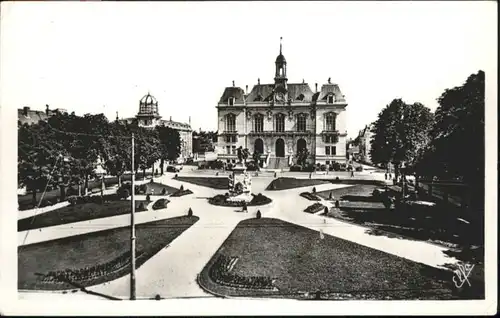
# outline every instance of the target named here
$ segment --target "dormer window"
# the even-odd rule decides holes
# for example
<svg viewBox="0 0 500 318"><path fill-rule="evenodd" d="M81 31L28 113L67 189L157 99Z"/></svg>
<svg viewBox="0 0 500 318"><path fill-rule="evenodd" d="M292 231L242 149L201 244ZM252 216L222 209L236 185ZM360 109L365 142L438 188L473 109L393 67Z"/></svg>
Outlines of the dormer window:
<svg viewBox="0 0 500 318"><path fill-rule="evenodd" d="M233 106L235 102L235 98L234 97L230 97L228 101L228 105L231 106Z"/></svg>
<svg viewBox="0 0 500 318"><path fill-rule="evenodd" d="M333 103L334 101L334 95L332 94L330 94L327 99L328 104L329 103Z"/></svg>
<svg viewBox="0 0 500 318"><path fill-rule="evenodd" d="M259 94L255 99L255 101L262 101L263 99L262 95Z"/></svg>

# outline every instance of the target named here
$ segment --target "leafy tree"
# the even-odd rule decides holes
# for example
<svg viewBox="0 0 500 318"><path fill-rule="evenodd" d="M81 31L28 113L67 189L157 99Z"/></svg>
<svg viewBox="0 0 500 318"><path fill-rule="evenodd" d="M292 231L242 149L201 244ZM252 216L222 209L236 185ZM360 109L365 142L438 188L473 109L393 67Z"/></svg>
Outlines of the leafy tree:
<svg viewBox="0 0 500 318"><path fill-rule="evenodd" d="M252 158L257 168L261 167L259 165L259 164L261 153L260 154L259 150L254 150L253 155L252 153Z"/></svg>
<svg viewBox="0 0 500 318"><path fill-rule="evenodd" d="M478 203L484 202L484 172L485 132L484 120L485 104L485 74L482 70L475 74L470 75L463 85L445 90L438 100L439 106L435 113L435 124L430 133L431 140L430 144L420 155L420 159L417 166L421 171L427 171L428 176L436 176L441 179L460 179L471 187L475 191L474 196L478 199Z"/></svg>
<svg viewBox="0 0 500 318"><path fill-rule="evenodd" d="M237 150L237 154L239 162L245 162L246 164L246 161L250 155L248 148L243 148L241 145Z"/></svg>
<svg viewBox="0 0 500 318"><path fill-rule="evenodd" d="M373 162L377 164L381 163L385 165L390 162L395 164L396 172L396 177L399 173L400 163L405 162L412 166L415 162L421 149L425 148L429 141L429 133L433 123L433 115L429 109L420 103L408 104L404 103L401 99L395 99L385 108L380 112L378 118L373 124L370 155Z"/></svg>
<svg viewBox="0 0 500 318"><path fill-rule="evenodd" d="M158 126L157 128L160 146L160 156L161 164L160 162L161 172L162 176L164 172L164 160L175 160L179 157L181 150L181 141L180 136L178 131L169 127L162 126Z"/></svg>
<svg viewBox="0 0 500 318"><path fill-rule="evenodd" d="M309 156L309 152L307 148L302 148L297 152L296 157L297 164L303 166L305 165Z"/></svg>

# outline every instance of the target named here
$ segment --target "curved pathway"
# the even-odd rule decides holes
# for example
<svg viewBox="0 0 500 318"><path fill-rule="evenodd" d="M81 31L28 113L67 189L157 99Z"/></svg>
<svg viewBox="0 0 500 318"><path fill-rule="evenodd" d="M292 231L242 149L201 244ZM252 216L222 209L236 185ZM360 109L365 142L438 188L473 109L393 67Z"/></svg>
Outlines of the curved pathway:
<svg viewBox="0 0 500 318"><path fill-rule="evenodd" d="M310 191L313 186L277 191L264 190L273 178L257 177L252 178L252 192L264 194L274 200L270 205L248 208L248 213L243 213L237 208L214 206L208 203L206 198L226 192L184 182L173 179L173 174L154 179L155 181L178 188L183 185L185 189L190 189L194 193L186 197L175 198L169 197L171 201L167 209L154 211L148 205L148 211L135 214L137 224L186 214L191 206L194 215L201 217L199 221L192 226L139 268L136 273L137 298L152 298L159 294L162 298L175 297L209 297L198 285L196 281L197 276L240 221L254 217L257 210L261 211L263 217L277 218L334 236L434 267L440 267L446 263L454 263L457 259L449 258L442 252L446 249L425 242L371 235L367 233L368 228L317 215L306 213L302 211L313 202L299 196L301 192ZM33 231L29 243L45 241L46 240L122 226L130 225L130 215L121 215L112 217L51 227ZM129 275L113 281L87 288L89 290L117 297L129 298ZM321 191L351 186L336 184L315 185L317 191ZM331 203L327 201L320 202L330 207Z"/></svg>

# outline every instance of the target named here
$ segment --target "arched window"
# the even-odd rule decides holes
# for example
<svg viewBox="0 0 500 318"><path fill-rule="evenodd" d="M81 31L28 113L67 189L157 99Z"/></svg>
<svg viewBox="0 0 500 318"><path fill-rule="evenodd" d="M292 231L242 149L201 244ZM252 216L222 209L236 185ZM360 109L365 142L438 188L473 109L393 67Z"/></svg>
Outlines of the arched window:
<svg viewBox="0 0 500 318"><path fill-rule="evenodd" d="M335 131L336 129L336 114L334 113L327 113L325 117L325 130L328 131Z"/></svg>
<svg viewBox="0 0 500 318"><path fill-rule="evenodd" d="M305 114L298 114L297 117L297 131L301 131L302 132L306 131L306 118Z"/></svg>
<svg viewBox="0 0 500 318"><path fill-rule="evenodd" d="M235 126L236 128L235 121L235 115L233 114L229 114L227 115L226 116L226 131L228 131L232 132L236 131Z"/></svg>
<svg viewBox="0 0 500 318"><path fill-rule="evenodd" d="M254 118L254 131L257 132L262 132L263 130L263 115L259 114L256 114Z"/></svg>
<svg viewBox="0 0 500 318"><path fill-rule="evenodd" d="M275 131L278 132L284 132L285 128L285 116L282 114L277 114L275 118Z"/></svg>
<svg viewBox="0 0 500 318"><path fill-rule="evenodd" d="M230 97L228 101L229 106L233 106L235 101L235 98L234 97Z"/></svg>

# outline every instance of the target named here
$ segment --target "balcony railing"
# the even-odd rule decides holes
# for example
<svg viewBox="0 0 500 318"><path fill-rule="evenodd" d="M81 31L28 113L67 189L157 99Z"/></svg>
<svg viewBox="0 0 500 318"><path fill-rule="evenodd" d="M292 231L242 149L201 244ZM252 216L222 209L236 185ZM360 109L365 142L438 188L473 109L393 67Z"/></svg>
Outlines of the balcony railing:
<svg viewBox="0 0 500 318"><path fill-rule="evenodd" d="M237 135L238 133L238 131L234 130L226 130L224 131L223 131L221 135Z"/></svg>
<svg viewBox="0 0 500 318"><path fill-rule="evenodd" d="M256 136L307 136L313 134L313 132L309 131L251 131L250 130L249 135Z"/></svg>

